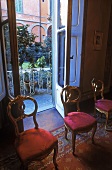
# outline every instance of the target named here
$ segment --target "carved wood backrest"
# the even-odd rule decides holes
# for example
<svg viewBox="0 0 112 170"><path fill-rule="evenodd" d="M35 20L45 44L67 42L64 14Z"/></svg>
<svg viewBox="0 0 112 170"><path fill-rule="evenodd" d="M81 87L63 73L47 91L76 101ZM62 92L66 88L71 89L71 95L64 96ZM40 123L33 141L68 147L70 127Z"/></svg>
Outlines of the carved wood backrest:
<svg viewBox="0 0 112 170"><path fill-rule="evenodd" d="M81 97L81 93L78 87L72 86L66 85L68 86L65 86L62 90L61 95L61 99L64 109L64 113L66 117L68 113L72 111L75 111L75 108L78 112L79 110L80 112L79 103Z"/></svg>
<svg viewBox="0 0 112 170"><path fill-rule="evenodd" d="M18 96L10 101L7 108L7 112L9 117L13 124L15 128L16 136L18 137L22 132L19 131L19 127L18 126L20 121L21 121L26 118L31 117L33 118L33 120L35 128L38 128L38 124L36 120L36 115L38 107L38 105L35 99L29 96L24 96L18 95ZM31 109L27 109L27 104L28 106L29 104L28 108L29 108ZM32 107L29 107L30 106Z"/></svg>
<svg viewBox="0 0 112 170"><path fill-rule="evenodd" d="M96 80L94 77L91 82L92 88L94 95L94 100L96 103L97 97L98 96L100 95L103 100L104 98L104 85L103 81L99 80Z"/></svg>

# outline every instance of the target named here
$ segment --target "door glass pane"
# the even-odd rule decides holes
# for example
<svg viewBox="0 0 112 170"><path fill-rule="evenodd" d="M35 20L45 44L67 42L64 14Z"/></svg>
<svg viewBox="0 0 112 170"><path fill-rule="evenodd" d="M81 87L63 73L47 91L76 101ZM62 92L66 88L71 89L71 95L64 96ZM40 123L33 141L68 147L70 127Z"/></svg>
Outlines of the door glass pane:
<svg viewBox="0 0 112 170"><path fill-rule="evenodd" d="M58 83L62 88L64 85L64 72L65 58L65 31L58 33Z"/></svg>
<svg viewBox="0 0 112 170"><path fill-rule="evenodd" d="M80 84L80 79L81 61L82 45L82 41L83 25L83 20L84 4L84 0L78 1L80 0L73 0L72 3L72 22L71 31L72 29L71 34L71 46L70 63L70 80L69 84L73 86L78 86L79 88Z"/></svg>
<svg viewBox="0 0 112 170"><path fill-rule="evenodd" d="M0 101L5 97L6 93L5 83L4 78L3 66L2 59L1 45L1 40L0 42Z"/></svg>
<svg viewBox="0 0 112 170"><path fill-rule="evenodd" d="M5 47L5 51L7 66L7 71L8 85L9 94L12 96L14 96L14 89L13 80L12 69L11 56L10 45L9 30L9 25L7 24L6 23L3 27L4 33L4 37Z"/></svg>
<svg viewBox="0 0 112 170"><path fill-rule="evenodd" d="M58 13L58 22L59 28L62 28L66 26L67 22L67 2L69 1L65 0L59 0L59 6L58 10L59 8Z"/></svg>
<svg viewBox="0 0 112 170"><path fill-rule="evenodd" d="M2 21L6 20L8 18L7 9L7 5L6 0L1 0L1 9L2 17Z"/></svg>

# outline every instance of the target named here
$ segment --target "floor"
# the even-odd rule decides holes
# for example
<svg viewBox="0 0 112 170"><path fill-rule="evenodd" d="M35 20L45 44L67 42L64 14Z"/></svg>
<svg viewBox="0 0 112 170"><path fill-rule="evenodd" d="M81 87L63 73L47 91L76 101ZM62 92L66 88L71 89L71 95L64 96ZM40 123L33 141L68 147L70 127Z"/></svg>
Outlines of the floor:
<svg viewBox="0 0 112 170"><path fill-rule="evenodd" d="M37 121L39 125L39 127L43 128L49 131L51 131L57 128L62 126L64 123L63 119L56 109L55 108L51 108L49 109L48 109L44 111L38 111L37 116ZM4 136L4 133L2 134L0 134L1 135L0 140L0 158L5 156L6 154L7 156L7 149L8 151L13 149L12 142L10 139L11 139L11 134L10 132L10 136L8 132L10 131L10 126L5 134ZM81 111L83 111L89 113L93 113L94 108L94 104L93 99L90 99L90 100L80 103L80 107ZM33 120L29 119L25 122L25 129L32 127L32 121ZM38 103L40 102L39 107L40 106L41 106L42 103L42 106L44 106L43 102L41 103L39 100L39 98L35 96L35 97L38 101ZM107 97L111 99L112 99L112 95L110 94L105 97ZM48 102L48 104L51 99L52 98L49 98ZM48 101L44 99L45 103Z"/></svg>
<svg viewBox="0 0 112 170"><path fill-rule="evenodd" d="M32 98L33 96L34 100L35 98L38 104L38 112L40 112L44 110L46 110L52 108L53 108L52 98L52 94L50 93L46 93L42 92L40 93L36 93L33 95L31 95ZM27 104L28 110L30 110L30 106L28 105ZM28 94L30 93L26 94L26 95L30 95Z"/></svg>
<svg viewBox="0 0 112 170"><path fill-rule="evenodd" d="M39 125L39 127L44 128L45 128L45 129L50 131L63 125L63 119L56 109L54 107L52 101L52 95L50 94L41 93L41 94L31 96L37 101L38 105L38 108L36 118L37 116L37 121ZM30 119L26 118L28 119L24 121L24 126L25 124L24 128L27 129L32 127L33 126L33 122L32 119L28 118ZM26 104L27 106L26 112L32 112L33 104L28 101L27 102Z"/></svg>
<svg viewBox="0 0 112 170"><path fill-rule="evenodd" d="M51 131L57 128L62 126L64 123L63 119L59 113L55 108L53 108L37 113L37 117L36 115L37 121L38 123L40 128L43 128L49 131ZM27 121L25 123L25 129L27 129L31 127L32 127L33 123L31 119L27 119Z"/></svg>
<svg viewBox="0 0 112 170"><path fill-rule="evenodd" d="M50 94L37 94L39 95L34 95L31 97L35 98L38 104L37 118L37 121L39 125L39 127L44 128L45 128L45 129L50 131L55 129L63 125L64 124L63 119L56 109L53 107L52 100L52 95ZM93 99L90 99L90 100L80 103L80 109L84 111L85 112L89 113L93 113L94 107L93 103ZM26 119L28 120L24 121L24 127L25 129L32 128L33 124L33 123L32 119L28 118ZM28 103L27 102L27 107L26 112L32 112L33 104L34 103L29 103L29 101L27 101Z"/></svg>
<svg viewBox="0 0 112 170"><path fill-rule="evenodd" d="M43 128L49 131L51 131L57 128L62 126L64 123L63 119L62 117L56 109L52 107L52 108L44 110L45 111L39 111L39 108L36 116L40 129L41 128ZM4 128L4 132L3 130L2 134L0 133L2 137L0 139L0 147L1 151L0 152L2 152L2 144L5 145L5 142L7 146L10 143L12 143L12 135L14 132L13 127L10 122L9 127ZM94 106L93 101L94 100L90 100L80 103L80 107L81 111L83 111L89 113L93 113ZM40 97L36 95L36 96L33 97L37 100L38 104L38 105L41 109L41 106L45 106L44 109L49 106L49 105L51 98L49 98L48 103L47 101L44 97L44 102L37 97ZM26 129L34 127L33 120L29 118L26 118L28 119L24 121L24 128ZM32 107L28 102L28 108L29 112ZM47 103L47 106L46 105Z"/></svg>
<svg viewBox="0 0 112 170"><path fill-rule="evenodd" d="M49 131L51 131L58 128L59 127L63 126L64 122L63 123L63 118L61 116L55 108L51 108L53 109L49 109L42 112L39 112L37 115L37 121L39 125L39 127L45 129ZM0 160L1 162L3 158L6 158L9 154L10 153L14 153L14 149L13 144L14 141L11 133L10 132L11 132L11 128L9 125L9 128L8 128L6 133L4 134L6 135L2 134L1 133L0 142ZM31 119L28 119L25 123L25 129L27 129L31 127L32 127L33 123ZM8 134L10 133L10 135ZM5 170L4 168L3 170Z"/></svg>
<svg viewBox="0 0 112 170"><path fill-rule="evenodd" d="M41 94L31 96L34 98L35 98L38 104L38 112L42 112L41 111L49 109L53 107L52 98L52 94L43 94L45 93Z"/></svg>

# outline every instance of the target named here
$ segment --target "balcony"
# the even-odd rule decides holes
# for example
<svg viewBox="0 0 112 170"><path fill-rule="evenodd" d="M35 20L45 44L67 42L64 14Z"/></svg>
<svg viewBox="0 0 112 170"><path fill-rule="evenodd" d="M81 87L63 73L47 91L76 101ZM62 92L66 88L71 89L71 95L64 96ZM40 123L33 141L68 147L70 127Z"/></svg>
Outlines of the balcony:
<svg viewBox="0 0 112 170"><path fill-rule="evenodd" d="M35 68L33 69L27 69L25 70L21 69L19 70L20 80L20 89L21 95L28 95L33 97L37 100L39 108L38 107L38 111L42 111L53 107L52 100L52 73L50 69L51 68L45 68L41 69L39 68ZM11 96L14 96L13 81L12 71L7 71L8 79L8 84L9 92ZM30 110L30 107L29 108Z"/></svg>

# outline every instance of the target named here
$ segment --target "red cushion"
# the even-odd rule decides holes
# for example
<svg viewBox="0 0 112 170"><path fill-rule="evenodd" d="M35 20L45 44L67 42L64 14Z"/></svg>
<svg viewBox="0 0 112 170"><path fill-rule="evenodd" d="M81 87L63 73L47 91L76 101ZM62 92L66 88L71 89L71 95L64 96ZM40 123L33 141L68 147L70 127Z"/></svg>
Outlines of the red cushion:
<svg viewBox="0 0 112 170"><path fill-rule="evenodd" d="M72 112L68 114L69 115L65 117L64 120L65 124L72 130L77 131L83 130L93 126L95 123L96 125L96 119L88 114L83 112Z"/></svg>
<svg viewBox="0 0 112 170"><path fill-rule="evenodd" d="M49 132L43 129L39 129L41 128L37 129L31 129L24 132L15 143L17 150L18 153L22 160L24 161L29 159L33 157L31 156L42 156L40 155L45 154L46 150L50 148L56 141L57 143L57 138L55 137Z"/></svg>
<svg viewBox="0 0 112 170"><path fill-rule="evenodd" d="M95 102L95 107L97 107L99 109L107 112L112 111L112 101L110 100L104 99L100 99L102 100L97 100L96 104Z"/></svg>

